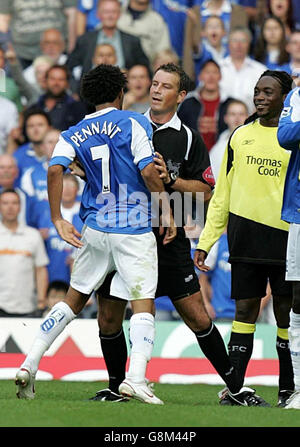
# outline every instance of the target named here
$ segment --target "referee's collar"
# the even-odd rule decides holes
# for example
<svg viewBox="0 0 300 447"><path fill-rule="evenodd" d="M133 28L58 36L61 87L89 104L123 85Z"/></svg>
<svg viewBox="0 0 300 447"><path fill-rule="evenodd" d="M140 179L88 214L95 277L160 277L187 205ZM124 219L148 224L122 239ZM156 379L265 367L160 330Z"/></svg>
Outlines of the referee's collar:
<svg viewBox="0 0 300 447"><path fill-rule="evenodd" d="M144 115L149 121L152 124L159 130L171 127L172 128L176 130L180 131L181 127L181 121L178 116L176 112L175 113L171 119L169 121L158 127L157 125L152 119L150 115L150 107L144 114Z"/></svg>

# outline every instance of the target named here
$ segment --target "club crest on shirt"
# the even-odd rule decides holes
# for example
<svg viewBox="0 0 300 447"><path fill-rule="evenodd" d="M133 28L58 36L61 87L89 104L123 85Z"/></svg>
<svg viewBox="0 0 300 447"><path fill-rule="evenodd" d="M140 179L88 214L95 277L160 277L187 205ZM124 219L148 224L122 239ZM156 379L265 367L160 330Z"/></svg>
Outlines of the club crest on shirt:
<svg viewBox="0 0 300 447"><path fill-rule="evenodd" d="M179 176L179 172L181 165L182 164L178 162L174 162L173 160L168 159L166 162L166 167L167 165L168 172L172 172L176 175Z"/></svg>

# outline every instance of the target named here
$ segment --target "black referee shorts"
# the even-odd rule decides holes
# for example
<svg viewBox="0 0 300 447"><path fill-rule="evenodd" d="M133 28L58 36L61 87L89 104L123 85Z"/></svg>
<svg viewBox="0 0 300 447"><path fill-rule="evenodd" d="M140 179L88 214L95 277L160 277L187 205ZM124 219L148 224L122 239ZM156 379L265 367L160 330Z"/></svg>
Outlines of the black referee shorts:
<svg viewBox="0 0 300 447"><path fill-rule="evenodd" d="M245 263L236 262L231 264L231 295L232 299L239 300L253 298L261 298L265 296L268 282L269 281L272 293L272 295L279 296L287 296L292 295L292 283L288 281L285 281L285 276L286 270L285 266Z"/></svg>
<svg viewBox="0 0 300 447"><path fill-rule="evenodd" d="M164 296L168 296L173 301L192 295L200 290L199 282L198 277L194 269L194 265L195 264L191 263L178 268L164 266L160 266L158 270L158 285L156 293L156 297Z"/></svg>
<svg viewBox="0 0 300 447"><path fill-rule="evenodd" d="M156 227L153 231L156 237L158 250L158 285L156 295L156 297L163 296L168 296L173 301L177 300L184 297L192 295L200 290L198 278L191 255L191 245L189 240L186 236L184 229L178 226L177 231L177 236L172 242L166 245L163 245L163 236L160 236Z"/></svg>

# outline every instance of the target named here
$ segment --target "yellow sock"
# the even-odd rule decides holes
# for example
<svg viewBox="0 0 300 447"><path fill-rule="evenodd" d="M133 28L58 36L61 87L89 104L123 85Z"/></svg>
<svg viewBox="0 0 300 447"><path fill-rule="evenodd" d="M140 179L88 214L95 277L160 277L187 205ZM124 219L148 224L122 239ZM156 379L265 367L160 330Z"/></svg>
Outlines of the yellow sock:
<svg viewBox="0 0 300 447"><path fill-rule="evenodd" d="M237 321L234 320L232 324L232 332L243 334L249 334L254 333L256 329L256 325L255 324L245 323Z"/></svg>

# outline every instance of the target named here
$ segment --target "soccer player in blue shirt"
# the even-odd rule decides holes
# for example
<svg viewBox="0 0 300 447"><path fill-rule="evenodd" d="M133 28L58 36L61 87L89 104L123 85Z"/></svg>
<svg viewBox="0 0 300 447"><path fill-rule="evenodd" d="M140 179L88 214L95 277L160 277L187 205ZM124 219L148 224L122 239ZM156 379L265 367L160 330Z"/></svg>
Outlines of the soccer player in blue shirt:
<svg viewBox="0 0 300 447"><path fill-rule="evenodd" d="M300 183L299 179L300 163L300 153L299 149L300 139L300 88L296 87L287 96L284 103L284 107L279 121L278 132L278 140L281 146L291 151L291 155L286 176L281 219L290 223L288 239L286 265L286 281L292 281L293 289L293 298L292 309L290 313L289 342L294 374L295 392L287 402L285 409L300 409L300 261L299 257L300 247ZM295 81L299 86L299 78Z"/></svg>
<svg viewBox="0 0 300 447"><path fill-rule="evenodd" d="M134 112L121 111L126 78L117 66L99 65L84 76L80 95L88 102L96 105L96 112L86 116L82 121L63 132L54 150L48 172L48 190L52 221L63 240L78 248L72 272L69 290L64 300L56 304L43 321L31 349L16 375L17 393L18 398L33 399L35 377L41 357L66 326L81 311L92 292L100 287L109 273L117 270L111 287L119 292L116 296L130 294L133 314L130 321L131 352L129 370L126 378L119 387L120 394L152 404L164 404L148 386L145 377L147 363L151 357L154 340L154 300L158 277L156 240L152 231L151 192L159 193L159 201L162 211L162 228L166 227L164 244L173 241L177 233L164 187L153 162L152 129L146 118ZM60 211L63 180L63 171L74 161L75 156L83 166L86 174L86 184L83 192L80 213L85 226L81 235L70 222L63 219ZM124 315L114 315L117 320Z"/></svg>

